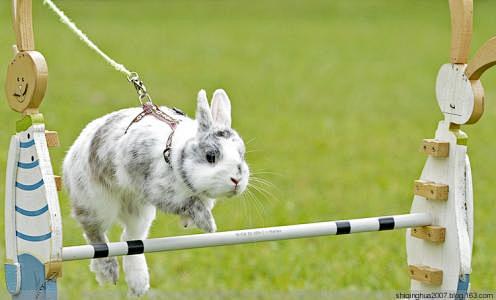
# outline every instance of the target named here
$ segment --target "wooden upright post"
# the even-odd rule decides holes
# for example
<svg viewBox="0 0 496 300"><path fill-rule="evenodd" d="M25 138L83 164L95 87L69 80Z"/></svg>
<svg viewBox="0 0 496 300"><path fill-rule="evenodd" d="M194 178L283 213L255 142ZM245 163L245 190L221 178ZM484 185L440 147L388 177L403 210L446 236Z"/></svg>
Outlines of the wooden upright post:
<svg viewBox="0 0 496 300"><path fill-rule="evenodd" d="M43 116L38 111L46 91L48 74L46 62L42 54L35 50L32 21L32 0L13 0L13 25L17 43L14 47L14 58L8 66L5 88L7 102L11 109L22 114L16 125L16 134L12 136L7 161L5 207L5 230L6 250L5 277L7 289L14 299L57 299L57 279L62 273L62 224L57 192L61 185L60 177L54 176L47 146L57 146L59 142L56 132L45 131Z"/></svg>
<svg viewBox="0 0 496 300"><path fill-rule="evenodd" d="M18 51L30 51L35 50L34 36L33 32L32 19L32 0L17 0L13 2L13 18L14 30L16 34L17 47Z"/></svg>

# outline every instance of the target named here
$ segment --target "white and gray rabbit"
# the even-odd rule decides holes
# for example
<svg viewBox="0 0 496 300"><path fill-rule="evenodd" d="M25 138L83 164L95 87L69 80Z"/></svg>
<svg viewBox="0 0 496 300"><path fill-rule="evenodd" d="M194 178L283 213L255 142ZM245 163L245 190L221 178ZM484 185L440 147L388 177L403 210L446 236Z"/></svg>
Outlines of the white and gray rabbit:
<svg viewBox="0 0 496 300"><path fill-rule="evenodd" d="M90 243L108 242L106 231L116 221L123 226L122 241L146 239L151 224L155 217L156 208L164 212L180 215L185 226L193 225L207 232L216 232L216 225L212 212L216 197L229 197L242 193L248 185L249 169L244 159L245 147L242 139L231 127L231 105L227 94L222 90L215 91L210 108L204 90L198 93L196 119L192 120L172 109L161 107L163 111L180 121L172 137L170 163L166 162L163 154L171 129L167 124L150 115L126 129L135 116L140 113L141 108L130 108L111 113L89 123L69 150L64 160L63 168L64 184L72 200L73 215L83 228L86 240ZM123 267L130 294L137 296L144 294L149 288L149 275L144 254L123 256ZM99 283L117 282L119 270L117 259L113 257L92 259L90 269L95 273Z"/></svg>

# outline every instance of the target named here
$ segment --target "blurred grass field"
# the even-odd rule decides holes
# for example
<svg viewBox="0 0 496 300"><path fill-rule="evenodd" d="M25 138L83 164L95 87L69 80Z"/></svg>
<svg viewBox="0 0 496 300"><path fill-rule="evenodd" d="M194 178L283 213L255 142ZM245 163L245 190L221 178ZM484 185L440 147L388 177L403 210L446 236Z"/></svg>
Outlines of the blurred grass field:
<svg viewBox="0 0 496 300"><path fill-rule="evenodd" d="M248 160L253 172L275 185L266 188L272 196L231 200L220 202L214 211L219 230L238 229L402 213L408 212L412 201L412 183L419 175L426 157L418 151L421 139L432 137L441 115L434 96L434 84L439 65L448 62L450 27L447 1L345 1L57 1L61 8L98 44L115 59L140 73L156 103L178 107L193 116L197 90L204 87L210 94L218 87L226 89L233 103L233 124L248 143ZM406 262L404 231L396 231L172 252L147 255L151 276L152 294L148 297L218 298L223 293L228 298L300 298L312 291L315 298L328 298L319 292L337 291L346 292L407 291L409 286ZM49 69L49 87L42 108L48 129L58 130L63 146L50 151L55 171L59 174L64 153L88 121L117 109L137 105L134 91L121 74L115 71L81 43L40 1L33 1L36 47L47 58ZM495 221L495 176L496 71L491 70L483 78L487 102L485 115L479 123L463 129L468 133L475 192L475 234L472 291L496 290ZM63 299L119 297L125 295L126 287L122 274L117 286L98 287L87 261L65 263L59 287ZM496 32L496 2L477 0L474 9L474 32L472 53ZM11 25L9 0L0 2L0 73L5 75L14 40ZM0 160L4 169L9 138L19 117L4 103L0 108ZM65 245L84 244L81 230L70 215L70 202L65 194L61 194ZM151 230L151 238L198 232L181 230L175 216L159 215ZM113 228L111 234L112 241L119 240L120 228ZM0 185L4 193L4 174L3 170ZM2 242L0 256L5 257Z"/></svg>

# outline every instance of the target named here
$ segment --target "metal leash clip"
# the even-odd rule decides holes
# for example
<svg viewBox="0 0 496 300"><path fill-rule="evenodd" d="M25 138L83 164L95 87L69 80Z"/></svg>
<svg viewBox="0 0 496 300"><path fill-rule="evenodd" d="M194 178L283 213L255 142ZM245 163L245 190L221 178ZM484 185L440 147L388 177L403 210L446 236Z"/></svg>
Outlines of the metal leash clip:
<svg viewBox="0 0 496 300"><path fill-rule="evenodd" d="M135 88L137 92L139 99L140 103L143 105L148 103L152 104L152 100L148 93L143 81L139 78L139 75L135 72L131 72L127 78L129 82L131 82Z"/></svg>

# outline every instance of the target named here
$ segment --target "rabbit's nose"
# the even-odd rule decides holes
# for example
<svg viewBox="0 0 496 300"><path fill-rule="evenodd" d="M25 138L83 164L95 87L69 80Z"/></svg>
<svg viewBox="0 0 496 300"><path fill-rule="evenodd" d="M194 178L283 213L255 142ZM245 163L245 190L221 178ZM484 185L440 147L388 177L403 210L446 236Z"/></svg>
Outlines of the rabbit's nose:
<svg viewBox="0 0 496 300"><path fill-rule="evenodd" d="M239 183L240 179L237 179L232 177L230 178L232 182L236 185Z"/></svg>

